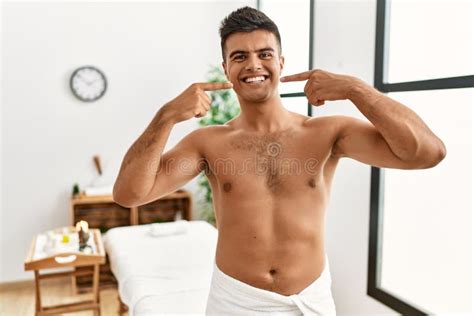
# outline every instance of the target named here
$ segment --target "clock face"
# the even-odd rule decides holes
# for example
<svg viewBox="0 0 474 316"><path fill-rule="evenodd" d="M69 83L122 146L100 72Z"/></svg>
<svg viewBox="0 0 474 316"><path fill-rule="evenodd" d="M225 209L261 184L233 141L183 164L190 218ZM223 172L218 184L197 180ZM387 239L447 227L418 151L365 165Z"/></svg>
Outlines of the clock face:
<svg viewBox="0 0 474 316"><path fill-rule="evenodd" d="M82 101L86 102L90 102L94 101L98 99L104 95L107 88L107 82L104 74L98 69L92 66L86 66L78 68L74 71L71 77L70 82L70 86L72 91L74 95Z"/></svg>

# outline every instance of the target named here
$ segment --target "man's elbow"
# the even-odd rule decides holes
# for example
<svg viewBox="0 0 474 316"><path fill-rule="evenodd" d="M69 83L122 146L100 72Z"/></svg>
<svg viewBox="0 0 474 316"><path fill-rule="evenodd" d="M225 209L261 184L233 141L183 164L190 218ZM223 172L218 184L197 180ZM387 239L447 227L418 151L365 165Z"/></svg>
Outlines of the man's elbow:
<svg viewBox="0 0 474 316"><path fill-rule="evenodd" d="M118 204L123 207L129 208L138 206L139 205L138 200L137 198L128 193L123 192L123 190L120 190L117 184L115 184L113 190L112 198L114 202Z"/></svg>
<svg viewBox="0 0 474 316"><path fill-rule="evenodd" d="M447 154L447 151L445 145L441 142L439 147L432 151L431 155L427 155L428 159L425 159L422 169L426 169L435 167L437 165L442 161L443 161Z"/></svg>

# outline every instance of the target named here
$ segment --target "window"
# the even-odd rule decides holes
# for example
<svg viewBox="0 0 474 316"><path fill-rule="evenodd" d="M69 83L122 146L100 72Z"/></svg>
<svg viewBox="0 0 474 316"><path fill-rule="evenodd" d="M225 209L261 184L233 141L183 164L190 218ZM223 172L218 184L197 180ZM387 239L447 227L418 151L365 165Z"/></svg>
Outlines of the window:
<svg viewBox="0 0 474 316"><path fill-rule="evenodd" d="M474 74L474 66L473 35L474 25L472 1L429 1L405 1L395 0L390 2L390 34L387 42L388 48L388 82L398 82L453 77Z"/></svg>
<svg viewBox="0 0 474 316"><path fill-rule="evenodd" d="M375 82L376 88L413 109L444 142L447 149L447 155L441 164L432 169L412 170L382 169L372 167L370 221L368 294L399 312L406 315L447 314L472 314L472 236L472 118L474 101L473 32L474 10L472 1L427 1L377 0Z"/></svg>

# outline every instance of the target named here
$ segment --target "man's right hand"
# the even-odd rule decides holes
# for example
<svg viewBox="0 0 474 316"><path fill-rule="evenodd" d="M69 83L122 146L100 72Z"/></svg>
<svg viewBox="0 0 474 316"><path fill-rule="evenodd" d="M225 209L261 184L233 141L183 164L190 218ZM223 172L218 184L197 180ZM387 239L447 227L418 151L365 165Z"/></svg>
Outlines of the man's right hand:
<svg viewBox="0 0 474 316"><path fill-rule="evenodd" d="M166 116L170 117L173 121L175 123L187 120L193 117L199 118L205 116L211 105L212 99L204 92L207 91L225 89L229 89L233 87L233 85L230 81L225 83L194 83L190 86L174 99L164 105L163 109L166 113Z"/></svg>

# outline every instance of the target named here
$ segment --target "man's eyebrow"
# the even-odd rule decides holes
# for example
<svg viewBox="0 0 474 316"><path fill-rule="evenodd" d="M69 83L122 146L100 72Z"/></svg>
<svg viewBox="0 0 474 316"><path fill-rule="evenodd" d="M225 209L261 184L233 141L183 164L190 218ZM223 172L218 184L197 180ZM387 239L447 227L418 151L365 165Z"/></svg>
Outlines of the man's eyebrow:
<svg viewBox="0 0 474 316"><path fill-rule="evenodd" d="M241 50L235 50L237 51L233 51L229 56L229 58L232 58L234 55L239 54L245 54L249 52ZM257 52L270 51L274 52L274 49L270 47L267 47L260 49L254 51Z"/></svg>

